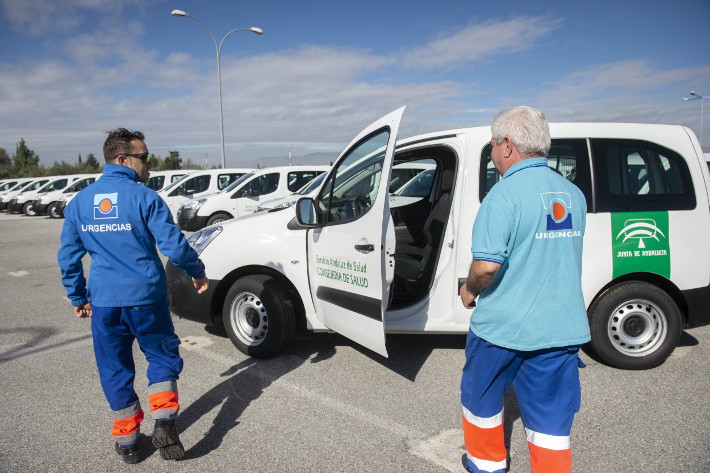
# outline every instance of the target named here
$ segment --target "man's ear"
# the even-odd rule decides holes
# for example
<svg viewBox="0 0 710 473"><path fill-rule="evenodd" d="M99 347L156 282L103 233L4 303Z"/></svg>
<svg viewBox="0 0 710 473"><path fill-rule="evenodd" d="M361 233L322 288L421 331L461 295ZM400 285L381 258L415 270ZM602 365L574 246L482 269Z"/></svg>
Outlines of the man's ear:
<svg viewBox="0 0 710 473"><path fill-rule="evenodd" d="M514 146L511 140L506 136L504 139L504 143L505 147L504 152L504 158L508 158L512 155L514 150Z"/></svg>

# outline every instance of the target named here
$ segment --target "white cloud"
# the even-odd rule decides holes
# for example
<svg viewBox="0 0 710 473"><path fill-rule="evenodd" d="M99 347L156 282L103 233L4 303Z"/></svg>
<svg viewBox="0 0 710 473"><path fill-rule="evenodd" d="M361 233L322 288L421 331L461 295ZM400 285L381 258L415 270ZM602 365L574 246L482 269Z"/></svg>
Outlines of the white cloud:
<svg viewBox="0 0 710 473"><path fill-rule="evenodd" d="M541 17L518 17L506 21L490 20L480 24L473 24L448 36L440 38L424 46L402 53L398 60L403 67L417 69L456 68L485 59L499 55L522 51L533 48L541 39L546 37L554 30L560 27L562 22L559 18Z"/></svg>

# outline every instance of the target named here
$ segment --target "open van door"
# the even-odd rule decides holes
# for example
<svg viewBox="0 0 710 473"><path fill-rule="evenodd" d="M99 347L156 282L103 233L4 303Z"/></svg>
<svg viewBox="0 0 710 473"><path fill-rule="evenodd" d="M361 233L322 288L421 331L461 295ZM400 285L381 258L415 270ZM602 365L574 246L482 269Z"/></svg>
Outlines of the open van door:
<svg viewBox="0 0 710 473"><path fill-rule="evenodd" d="M308 267L311 291L318 319L328 328L386 357L384 327L384 313L388 299L389 288L394 276L394 260L395 242L393 225L389 209L388 190L397 133L404 107L383 117L366 128L352 141L341 155L326 179L319 194L314 200L302 199L312 207L312 228L308 232Z"/></svg>

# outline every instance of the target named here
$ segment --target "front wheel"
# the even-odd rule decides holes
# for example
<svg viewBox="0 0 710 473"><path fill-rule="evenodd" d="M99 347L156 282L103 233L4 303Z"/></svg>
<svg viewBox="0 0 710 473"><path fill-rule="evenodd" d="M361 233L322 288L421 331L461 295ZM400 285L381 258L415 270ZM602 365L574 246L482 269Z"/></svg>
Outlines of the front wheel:
<svg viewBox="0 0 710 473"><path fill-rule="evenodd" d="M209 218L206 225L207 226L223 222L232 218L230 215L223 213L217 213Z"/></svg>
<svg viewBox="0 0 710 473"><path fill-rule="evenodd" d="M58 202L53 202L48 206L47 211L48 214L50 218L57 219L61 218L62 216L61 212L58 206Z"/></svg>
<svg viewBox="0 0 710 473"><path fill-rule="evenodd" d="M241 278L234 283L227 294L223 307L223 319L225 328L232 343L243 353L253 357L266 358L276 356L292 339L295 332L295 314L294 305L288 292L278 280L272 277L263 275L255 275Z"/></svg>
<svg viewBox="0 0 710 473"><path fill-rule="evenodd" d="M682 318L678 306L666 292L651 284L639 281L628 281L615 286L606 291L592 303L588 312L591 334L590 346L602 361L614 367L624 369L649 369L660 365L667 359L678 344L682 331Z"/></svg>
<svg viewBox="0 0 710 473"><path fill-rule="evenodd" d="M33 207L33 202L29 201L24 204L22 210L25 215L29 216L33 216L37 215Z"/></svg>

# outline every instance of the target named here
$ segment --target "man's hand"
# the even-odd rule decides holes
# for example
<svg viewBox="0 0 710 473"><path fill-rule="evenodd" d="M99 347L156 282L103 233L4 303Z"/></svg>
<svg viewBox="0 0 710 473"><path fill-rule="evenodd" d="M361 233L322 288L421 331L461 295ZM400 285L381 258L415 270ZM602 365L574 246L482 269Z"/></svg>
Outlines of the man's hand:
<svg viewBox="0 0 710 473"><path fill-rule="evenodd" d="M463 284L460 289L459 293L462 303L466 309L470 309L474 308L476 304L475 305L475 300L477 296L468 290L467 284Z"/></svg>
<svg viewBox="0 0 710 473"><path fill-rule="evenodd" d="M192 278L193 284L198 294L202 294L203 293L208 289L209 285L209 280L206 276L205 278L199 279Z"/></svg>
<svg viewBox="0 0 710 473"><path fill-rule="evenodd" d="M73 306L73 310L75 315L79 318L91 318L92 316L92 311L90 302L82 305L78 306Z"/></svg>

